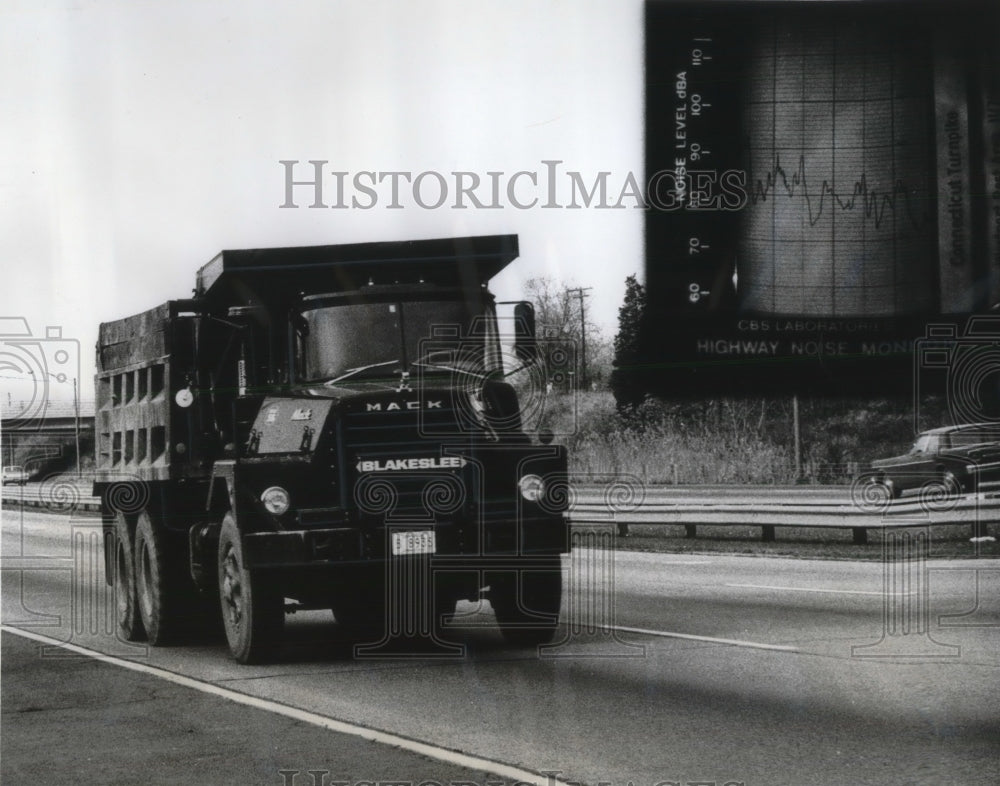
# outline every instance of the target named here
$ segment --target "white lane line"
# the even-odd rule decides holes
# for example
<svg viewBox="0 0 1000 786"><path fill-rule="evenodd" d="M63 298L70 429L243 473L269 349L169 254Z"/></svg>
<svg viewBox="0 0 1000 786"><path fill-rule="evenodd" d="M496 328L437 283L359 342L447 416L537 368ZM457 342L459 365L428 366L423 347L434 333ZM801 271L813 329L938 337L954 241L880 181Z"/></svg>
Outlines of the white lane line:
<svg viewBox="0 0 1000 786"><path fill-rule="evenodd" d="M787 652L800 652L799 648L785 645L777 645L755 642L671 632L621 626L616 625L613 630L624 632L667 638L672 638L758 649Z"/></svg>
<svg viewBox="0 0 1000 786"><path fill-rule="evenodd" d="M684 561L656 561L657 566L664 565L670 566L679 565L695 565L704 566L710 564L704 560L693 561L695 560L688 560Z"/></svg>
<svg viewBox="0 0 1000 786"><path fill-rule="evenodd" d="M824 593L882 596L886 592L880 591L842 590L833 589L811 588L782 586L747 584L725 584L726 587L780 591Z"/></svg>
<svg viewBox="0 0 1000 786"><path fill-rule="evenodd" d="M237 703L280 715L335 732L398 748L463 768L489 772L504 778L537 786L570 785L565 781L484 758L462 753L394 734L331 718L274 701L255 697L146 664L136 663L21 629L0 625L0 631L6 632L92 658L98 661L118 666Z"/></svg>

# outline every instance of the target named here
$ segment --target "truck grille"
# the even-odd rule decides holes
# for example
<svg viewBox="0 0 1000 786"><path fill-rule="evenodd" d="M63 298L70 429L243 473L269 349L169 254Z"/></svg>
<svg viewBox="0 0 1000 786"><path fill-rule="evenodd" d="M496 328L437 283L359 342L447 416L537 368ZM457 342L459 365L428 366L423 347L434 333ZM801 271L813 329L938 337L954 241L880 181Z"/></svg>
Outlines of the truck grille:
<svg viewBox="0 0 1000 786"><path fill-rule="evenodd" d="M464 433L459 424L459 415L449 402L443 402L440 408L404 411L367 411L358 407L348 411L345 416L346 444L354 448L368 449L374 446L388 446L411 444L424 442L439 443L442 438L453 440Z"/></svg>
<svg viewBox="0 0 1000 786"><path fill-rule="evenodd" d="M361 514L388 521L395 519L434 521L456 514L466 501L466 484L460 466L447 466L462 460L442 450L442 445L455 446L462 444L462 431L458 424L455 411L445 402L441 408L406 411L367 411L359 408L345 413L343 424L344 457L353 490L353 503ZM375 470L364 470L360 462L370 462Z"/></svg>

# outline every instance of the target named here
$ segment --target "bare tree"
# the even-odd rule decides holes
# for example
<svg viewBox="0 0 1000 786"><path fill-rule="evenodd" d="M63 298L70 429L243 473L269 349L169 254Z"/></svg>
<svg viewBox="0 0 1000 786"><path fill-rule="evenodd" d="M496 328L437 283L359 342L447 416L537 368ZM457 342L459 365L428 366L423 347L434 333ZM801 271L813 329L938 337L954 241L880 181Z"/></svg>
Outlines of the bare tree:
<svg viewBox="0 0 1000 786"><path fill-rule="evenodd" d="M599 387L605 387L611 367L611 346L598 325L591 320L586 303L586 288L577 287L574 283L559 282L549 276L527 280L525 287L527 296L535 305L538 334L543 339L571 344L576 354L577 369L574 384L579 385L592 383ZM585 380L580 378L583 371L587 373Z"/></svg>

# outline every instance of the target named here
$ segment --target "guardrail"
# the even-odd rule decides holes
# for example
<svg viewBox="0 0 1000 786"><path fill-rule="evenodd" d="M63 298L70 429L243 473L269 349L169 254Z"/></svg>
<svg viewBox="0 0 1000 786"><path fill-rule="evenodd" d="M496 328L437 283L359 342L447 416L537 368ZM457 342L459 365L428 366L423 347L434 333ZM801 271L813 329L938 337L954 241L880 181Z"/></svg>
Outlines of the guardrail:
<svg viewBox="0 0 1000 786"><path fill-rule="evenodd" d="M892 501L864 484L847 487L649 487L611 483L607 486L578 486L569 488L571 521L579 526L614 523L621 529L630 524L683 525L688 537L695 537L699 526L760 526L763 541L774 541L776 527L832 528L851 529L855 544L867 544L868 531L940 525L970 525L973 537L985 537L988 525L1000 525L1000 495L995 493L968 495L947 494L937 487Z"/></svg>
<svg viewBox="0 0 1000 786"><path fill-rule="evenodd" d="M763 541L774 541L776 527L832 528L851 529L855 544L867 543L867 531L941 525L970 525L973 537L986 536L987 527L1000 525L1000 492L961 496L935 493L905 495L899 500L888 500L864 486L752 487L702 486L645 486L640 483L611 479L605 484L570 485L564 489L569 499L571 524L581 527L612 524L622 528L632 524L685 526L686 537L696 537L698 526L760 526ZM73 511L100 511L99 500L91 495L90 479L56 475L40 483L3 486L3 501L60 512Z"/></svg>
<svg viewBox="0 0 1000 786"><path fill-rule="evenodd" d="M100 512L100 499L91 495L92 481L87 478L77 478L71 475L49 477L39 483L15 484L7 484L3 486L2 496L4 504L14 503L20 506L45 509L55 512L71 512L75 511Z"/></svg>

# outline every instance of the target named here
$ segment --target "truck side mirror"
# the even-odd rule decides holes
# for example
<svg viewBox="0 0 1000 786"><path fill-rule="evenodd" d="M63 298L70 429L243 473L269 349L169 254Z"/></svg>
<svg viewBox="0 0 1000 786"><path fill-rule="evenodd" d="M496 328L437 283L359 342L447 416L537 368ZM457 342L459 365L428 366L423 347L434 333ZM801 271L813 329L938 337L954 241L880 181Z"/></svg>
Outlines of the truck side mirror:
<svg viewBox="0 0 1000 786"><path fill-rule="evenodd" d="M525 363L532 363L537 360L538 352L536 337L535 313L533 305L529 302L523 301L516 304L514 308L515 337L514 350L519 359Z"/></svg>

